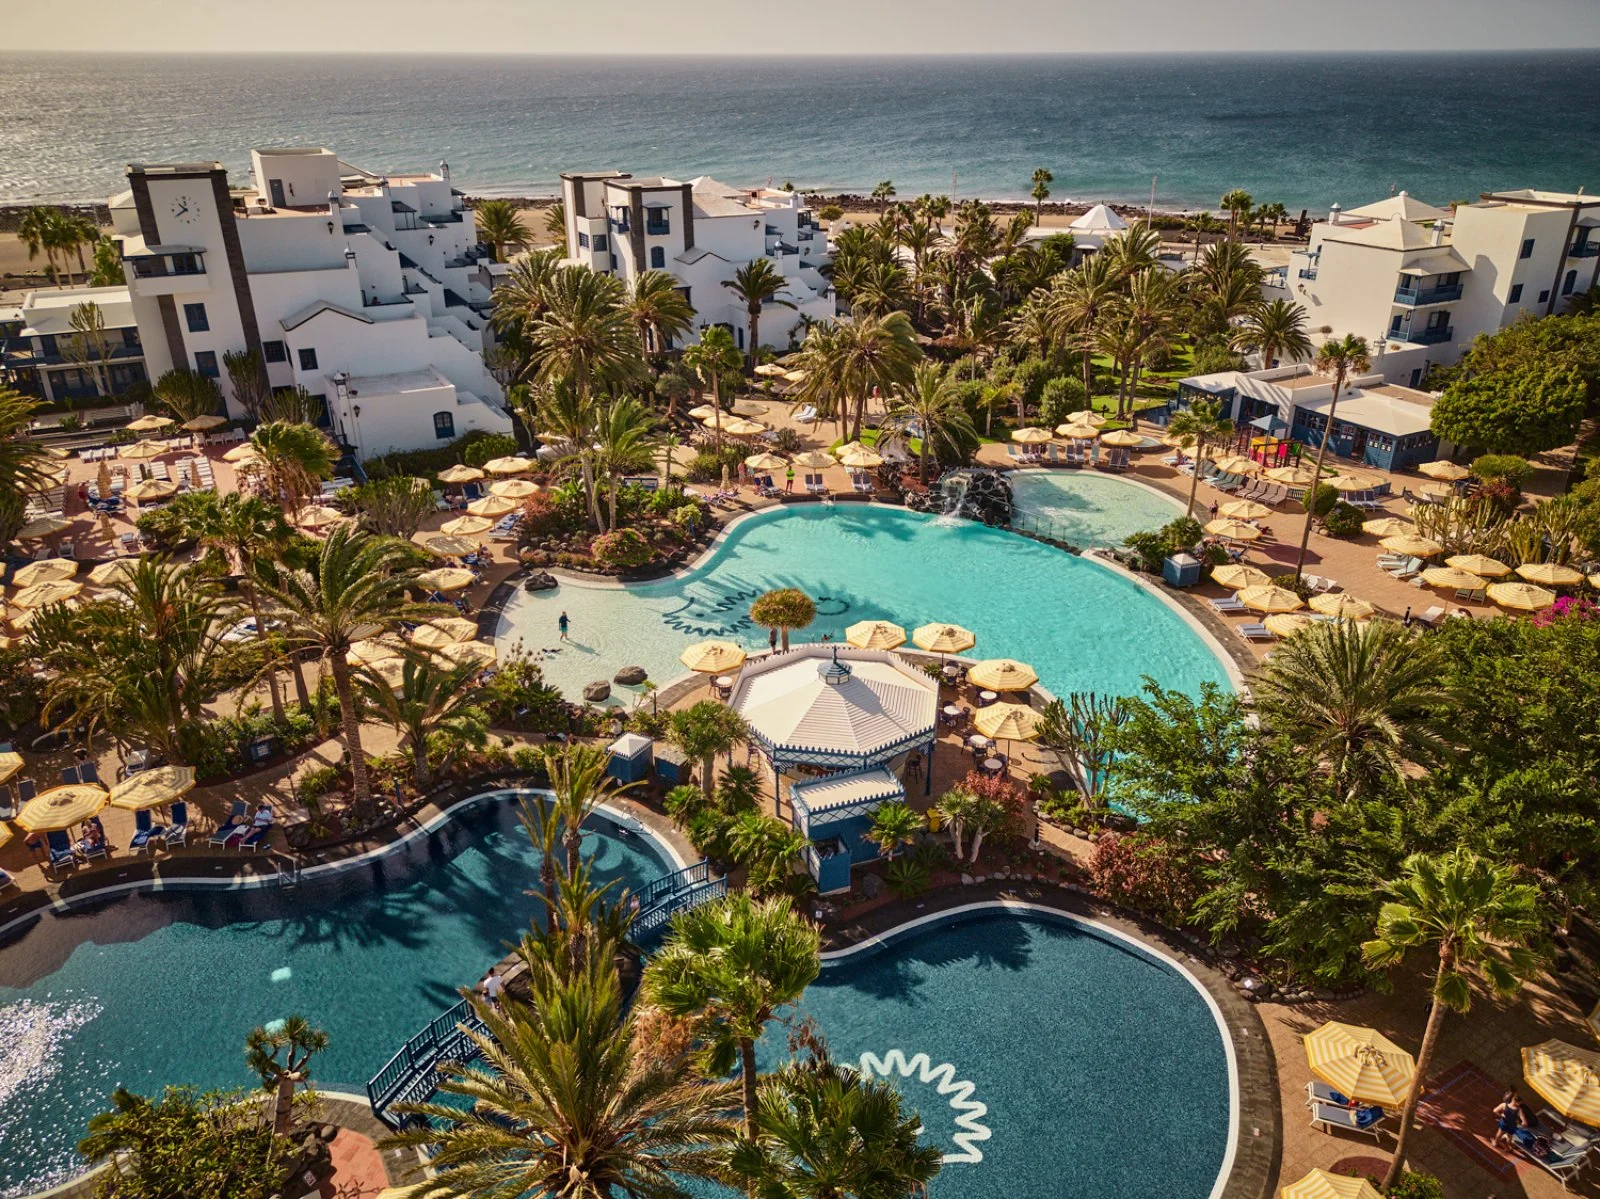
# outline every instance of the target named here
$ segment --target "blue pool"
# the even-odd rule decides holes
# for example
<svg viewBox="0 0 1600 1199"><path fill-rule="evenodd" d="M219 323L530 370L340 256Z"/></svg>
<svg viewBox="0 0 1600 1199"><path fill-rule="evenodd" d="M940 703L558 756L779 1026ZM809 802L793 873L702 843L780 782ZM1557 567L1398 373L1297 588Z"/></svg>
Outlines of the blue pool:
<svg viewBox="0 0 1600 1199"><path fill-rule="evenodd" d="M507 605L498 632L502 649L519 643L528 651L560 650L540 658L547 679L574 697L590 680L610 680L622 666L642 665L658 685L684 673L677 656L691 643L709 638L730 638L750 648L766 648L768 634L749 620L750 601L772 587L795 585L817 599L819 617L798 639L841 638L847 626L864 619L889 619L908 628L937 620L958 622L977 633L976 657L1016 657L1034 665L1044 686L1060 695L1079 690L1126 694L1138 691L1147 673L1165 686L1196 692L1204 681L1228 684L1222 663L1193 626L1160 599L1107 566L974 522L938 518L880 505L797 505L761 513L736 524L705 561L688 574L654 583L617 588L565 581L555 590L537 594L517 593ZM1109 485L1132 505L1167 501L1121 479L1087 477L1081 481ZM557 641L557 617L565 610L571 619L571 644ZM614 698L632 702L627 688L613 688Z"/></svg>
<svg viewBox="0 0 1600 1199"><path fill-rule="evenodd" d="M537 887L538 857L516 819L515 802L492 799L392 855L291 891L136 894L10 932L0 948L0 1196L23 1195L75 1169L73 1148L87 1121L118 1083L146 1092L180 1081L213 1088L248 1085L241 1047L248 1029L298 1011L329 1032L332 1042L315 1069L319 1086L357 1093L409 1035L457 1000L456 987L473 984L542 907L525 891ZM599 878L641 883L675 868L652 844L606 831L585 838Z"/></svg>
<svg viewBox="0 0 1600 1199"><path fill-rule="evenodd" d="M1183 514L1183 502L1153 488L1127 479L1085 470L1026 470L1011 473L1017 527L1083 548L1120 546L1131 533L1157 529Z"/></svg>

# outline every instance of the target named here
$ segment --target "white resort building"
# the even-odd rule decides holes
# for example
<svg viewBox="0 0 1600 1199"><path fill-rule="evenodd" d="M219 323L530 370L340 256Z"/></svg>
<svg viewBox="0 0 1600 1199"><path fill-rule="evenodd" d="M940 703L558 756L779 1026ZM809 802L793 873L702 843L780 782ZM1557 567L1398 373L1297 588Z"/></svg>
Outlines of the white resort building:
<svg viewBox="0 0 1600 1199"><path fill-rule="evenodd" d="M37 290L26 294L20 306L0 313L0 378L48 402L66 402L116 395L147 379L142 342L127 286ZM73 326L73 310L90 303L99 311L101 345L95 345L95 335Z"/></svg>
<svg viewBox="0 0 1600 1199"><path fill-rule="evenodd" d="M1476 336L1502 328L1526 313L1538 316L1559 312L1568 297L1589 289L1600 271L1600 197L1526 189L1490 194L1449 211L1425 204L1404 193L1345 212L1335 205L1327 220L1313 225L1307 249L1293 253L1287 267L1270 273L1265 296L1292 300L1306 308L1309 328L1365 337L1373 346L1374 366L1386 379L1417 386L1430 363L1454 364Z"/></svg>
<svg viewBox="0 0 1600 1199"><path fill-rule="evenodd" d="M437 172L383 176L351 166L323 147L253 150L251 185L231 189L221 164L129 165L128 189L110 200L114 234L122 245L132 309L152 379L177 366L217 378L231 418L248 417L223 366L226 352L256 350L273 389L299 386L325 399L330 430L361 458L442 444L473 430L511 431L501 389L482 356L489 295L479 276L474 221L442 162Z"/></svg>
<svg viewBox="0 0 1600 1199"><path fill-rule="evenodd" d="M797 193L771 189L740 189L705 176L685 181L638 177L615 171L562 174L568 259L615 275L626 284L649 268L667 271L680 281L695 312L695 330L720 324L731 329L740 348L745 348L747 317L744 301L722 283L732 280L737 269L765 257L787 281L787 291L777 298L795 306L767 305L758 327L762 344L784 350L801 339L801 318L829 319L837 315L832 289L819 270L828 260L827 238Z"/></svg>

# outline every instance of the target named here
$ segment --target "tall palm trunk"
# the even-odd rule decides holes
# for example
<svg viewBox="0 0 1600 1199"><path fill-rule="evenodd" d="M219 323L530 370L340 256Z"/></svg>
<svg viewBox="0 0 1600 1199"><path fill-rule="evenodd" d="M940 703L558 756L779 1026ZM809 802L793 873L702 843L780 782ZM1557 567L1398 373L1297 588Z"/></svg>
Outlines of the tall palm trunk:
<svg viewBox="0 0 1600 1199"><path fill-rule="evenodd" d="M336 694L339 700L342 732L350 758L353 785L352 809L358 813L366 813L372 806L371 784L362 746L359 715L351 681L350 667L343 651L337 651L329 658Z"/></svg>
<svg viewBox="0 0 1600 1199"><path fill-rule="evenodd" d="M1331 437L1338 403L1344 384L1344 372L1340 369L1335 376L1335 388L1328 412L1327 421L1315 464L1312 481L1307 490L1304 502L1306 513L1297 559L1295 576L1297 583L1301 576L1308 548L1310 530L1314 517L1314 507L1316 492L1321 480L1322 467Z"/></svg>
<svg viewBox="0 0 1600 1199"><path fill-rule="evenodd" d="M1186 508L1186 515L1192 516L1196 500L1198 481L1202 470L1206 441L1202 438L1196 438L1196 456L1193 474L1191 480L1191 487Z"/></svg>
<svg viewBox="0 0 1600 1199"><path fill-rule="evenodd" d="M297 1072L281 1071L276 1081L273 1125L274 1133L280 1136L286 1136L292 1128L292 1105L294 1092L297 1082L301 1081L303 1075Z"/></svg>
<svg viewBox="0 0 1600 1199"><path fill-rule="evenodd" d="M744 1112L745 1138L752 1143L756 1140L756 1113L758 1102L757 1084L758 1080L754 1040L749 1038L741 1038L739 1044L741 1063L741 1083Z"/></svg>
<svg viewBox="0 0 1600 1199"><path fill-rule="evenodd" d="M275 722L281 727L285 722L286 718L281 695L276 667L268 665L266 676ZM255 589L248 584L243 584L242 589L245 593L257 631L257 640L262 643L264 650L267 637L266 624Z"/></svg>
<svg viewBox="0 0 1600 1199"><path fill-rule="evenodd" d="M563 843L565 851L567 873L569 878L575 877L581 865L581 848L582 836L581 827L575 826L570 826L565 828L563 836Z"/></svg>
<svg viewBox="0 0 1600 1199"><path fill-rule="evenodd" d="M596 483L588 450L584 449L579 455L582 481L590 519L597 530L604 531L604 525L598 499L598 488Z"/></svg>
<svg viewBox="0 0 1600 1199"><path fill-rule="evenodd" d="M760 307L759 303L748 305L749 360L753 370L758 360L759 346L759 335Z"/></svg>
<svg viewBox="0 0 1600 1199"><path fill-rule="evenodd" d="M1085 396L1085 407L1092 409L1092 351L1086 343L1082 351L1082 373Z"/></svg>
<svg viewBox="0 0 1600 1199"><path fill-rule="evenodd" d="M1416 1062L1416 1069L1400 1116L1394 1153L1381 1188L1386 1193L1397 1180L1404 1165L1407 1144L1421 1092L1442 1027L1446 1006L1439 996L1443 979L1452 966L1455 952L1446 944L1440 946L1439 955L1440 959L1433 991L1433 1002Z"/></svg>

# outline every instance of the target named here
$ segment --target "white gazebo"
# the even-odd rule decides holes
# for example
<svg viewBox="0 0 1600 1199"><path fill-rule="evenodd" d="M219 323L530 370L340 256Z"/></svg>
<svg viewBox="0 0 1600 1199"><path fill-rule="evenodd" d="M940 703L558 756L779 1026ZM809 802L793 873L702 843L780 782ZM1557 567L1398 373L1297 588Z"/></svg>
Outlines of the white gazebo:
<svg viewBox="0 0 1600 1199"><path fill-rule="evenodd" d="M1109 240L1121 235L1130 227L1126 220L1105 204L1097 204L1068 224L1067 231L1072 235L1077 246L1086 250L1098 250Z"/></svg>

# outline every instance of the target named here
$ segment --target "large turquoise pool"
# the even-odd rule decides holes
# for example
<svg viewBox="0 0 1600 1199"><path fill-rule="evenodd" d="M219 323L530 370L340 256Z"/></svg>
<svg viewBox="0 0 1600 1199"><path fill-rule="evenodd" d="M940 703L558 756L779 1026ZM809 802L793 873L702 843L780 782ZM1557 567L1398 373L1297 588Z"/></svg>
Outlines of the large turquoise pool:
<svg viewBox="0 0 1600 1199"><path fill-rule="evenodd" d="M497 633L503 647L519 643L540 657L547 679L575 698L587 682L610 679L624 665L644 666L657 685L684 673L677 656L690 644L710 638L732 639L752 649L765 649L768 634L748 620L751 600L775 586L797 586L817 599L819 619L799 640L841 639L847 626L864 619L889 619L909 629L935 620L962 623L977 634L976 657L1016 657L1034 665L1044 686L1055 692L1134 693L1148 674L1165 686L1196 692L1204 681L1228 682L1222 663L1195 627L1160 599L1108 566L975 522L928 516L882 505L796 505L755 515L736 524L705 561L685 575L650 584L616 587L564 581L555 591L516 594L507 605ZM1093 484L1116 487L1129 503L1148 503L1153 493L1116 478L1097 478ZM557 619L564 610L571 620L570 644L558 641ZM631 703L627 689L614 687L614 697Z"/></svg>
<svg viewBox="0 0 1600 1199"><path fill-rule="evenodd" d="M1120 546L1130 534L1159 528L1183 514L1182 502L1151 487L1127 479L1086 470L1027 470L1011 472L1016 526L1083 548Z"/></svg>

